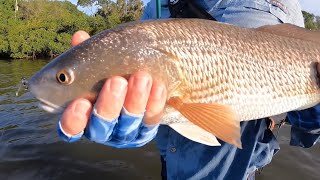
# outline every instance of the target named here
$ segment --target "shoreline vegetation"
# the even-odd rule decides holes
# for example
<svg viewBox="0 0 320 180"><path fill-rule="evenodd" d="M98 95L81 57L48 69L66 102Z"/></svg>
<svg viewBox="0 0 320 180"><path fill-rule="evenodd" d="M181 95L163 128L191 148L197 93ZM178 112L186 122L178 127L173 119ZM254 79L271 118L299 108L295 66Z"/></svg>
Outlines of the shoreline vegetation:
<svg viewBox="0 0 320 180"><path fill-rule="evenodd" d="M138 20L142 14L143 8L143 4L142 0L78 0L76 5L67 1L45 0L0 0L0 58L21 59L31 58L32 59L53 57L57 56L70 48L70 41L73 33L79 30L87 31L91 36L102 31L123 23ZM320 30L320 17L304 11L303 12L305 23L307 29ZM92 7L93 4L98 7L97 12L90 16L78 10L77 6L85 7Z"/></svg>
<svg viewBox="0 0 320 180"><path fill-rule="evenodd" d="M87 31L91 36L104 30L123 23L139 19L142 13L144 3L140 0L119 0L115 1L107 0L78 0L77 6L67 1L45 0L0 0L0 58L24 59L29 58L33 59L47 57L55 57L62 53L71 47L70 42L73 33L79 30ZM78 10L76 6L89 7L94 4L99 7L96 13L90 16Z"/></svg>

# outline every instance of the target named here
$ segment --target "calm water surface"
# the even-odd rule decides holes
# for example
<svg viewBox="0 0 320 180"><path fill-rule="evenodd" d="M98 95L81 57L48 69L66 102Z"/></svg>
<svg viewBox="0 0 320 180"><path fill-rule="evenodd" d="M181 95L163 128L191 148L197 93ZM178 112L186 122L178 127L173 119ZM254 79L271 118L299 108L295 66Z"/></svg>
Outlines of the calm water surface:
<svg viewBox="0 0 320 180"><path fill-rule="evenodd" d="M47 63L47 60L38 60L34 61L26 60L0 60L0 180L9 179L15 179L33 180L40 179L107 179L160 179L160 164L158 151L156 149L153 142L143 148L131 149L116 149L92 143L84 139L76 143L68 144L59 140L56 133L55 128L59 115L48 114L37 107L37 100L33 98L29 92L21 92L19 97L15 96L21 77L29 77ZM281 150L274 158L271 164L266 167L257 177L258 180L281 179L285 179L298 180L302 179L307 180L320 179L320 148L319 144L311 149L305 149L288 146L289 138L289 128L287 127L280 130L279 140L281 144Z"/></svg>

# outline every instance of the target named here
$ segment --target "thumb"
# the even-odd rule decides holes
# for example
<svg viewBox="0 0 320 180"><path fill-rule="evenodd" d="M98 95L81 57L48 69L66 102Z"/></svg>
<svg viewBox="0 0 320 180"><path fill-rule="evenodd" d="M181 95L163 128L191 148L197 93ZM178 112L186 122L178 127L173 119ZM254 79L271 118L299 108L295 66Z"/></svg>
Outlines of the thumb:
<svg viewBox="0 0 320 180"><path fill-rule="evenodd" d="M73 34L71 42L72 47L73 46L75 46L79 44L89 38L90 38L90 36L87 32L83 31L77 31L77 32Z"/></svg>

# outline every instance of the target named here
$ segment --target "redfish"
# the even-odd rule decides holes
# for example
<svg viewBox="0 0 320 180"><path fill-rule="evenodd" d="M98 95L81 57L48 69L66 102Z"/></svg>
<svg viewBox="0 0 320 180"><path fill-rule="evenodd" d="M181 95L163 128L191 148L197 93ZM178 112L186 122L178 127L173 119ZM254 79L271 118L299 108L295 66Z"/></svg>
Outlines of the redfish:
<svg viewBox="0 0 320 180"><path fill-rule="evenodd" d="M320 33L288 24L270 25L254 29L242 28L227 24L201 19L169 19L161 20L142 21L124 24L105 31L70 49L52 61L30 79L28 86L32 94L41 101L42 107L49 112L55 112L63 110L69 102L76 98L85 97L94 101L106 79L116 75L125 77L137 71L145 71L149 73L155 78L164 82L168 90L168 100L162 123L167 124L181 134L190 139L208 145L219 145L214 136L226 142L241 148L240 122L268 117L291 111L305 109L320 103L320 85L316 67L320 59Z"/></svg>

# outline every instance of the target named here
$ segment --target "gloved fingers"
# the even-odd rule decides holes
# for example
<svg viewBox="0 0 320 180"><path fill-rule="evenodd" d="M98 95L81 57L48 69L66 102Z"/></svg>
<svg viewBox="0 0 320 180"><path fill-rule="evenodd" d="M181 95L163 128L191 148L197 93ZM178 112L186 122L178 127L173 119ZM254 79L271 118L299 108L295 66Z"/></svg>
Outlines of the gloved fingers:
<svg viewBox="0 0 320 180"><path fill-rule="evenodd" d="M99 114L104 119L112 120L116 119L119 115L124 103L127 91L127 87L128 83L127 80L122 77L116 76L114 76L106 81L100 92L96 102L95 107L98 115Z"/></svg>
<svg viewBox="0 0 320 180"><path fill-rule="evenodd" d="M114 133L113 140L125 143L134 141L137 137L139 132L139 128L142 121L148 100L150 92L152 85L152 80L151 76L147 73L143 72L137 72L130 77L128 83L128 91L125 98L124 107L119 118L119 120Z"/></svg>
<svg viewBox="0 0 320 180"><path fill-rule="evenodd" d="M73 136L77 136L79 140L82 137L78 134L82 135L83 131L85 128L89 119L90 114L92 109L92 105L89 100L84 99L80 99L74 100L66 109L63 114L57 128L58 128L58 133L61 138L65 141L70 142ZM73 140L71 141L74 141L74 137Z"/></svg>
<svg viewBox="0 0 320 180"><path fill-rule="evenodd" d="M158 130L159 124L153 125L146 125L143 123L142 122L138 131L139 132L135 140L130 142L130 141L125 142L123 141L118 141L114 140L114 139L106 142L103 144L118 148L131 148L140 147L146 144L152 140L156 135Z"/></svg>
<svg viewBox="0 0 320 180"><path fill-rule="evenodd" d="M140 145L139 147L149 142L150 141L156 136L160 123L152 125L147 125L144 123L142 123L140 127L139 134L137 137L137 141L140 141Z"/></svg>
<svg viewBox="0 0 320 180"><path fill-rule="evenodd" d="M134 114L130 113L124 108L123 108L120 115L118 122L115 129L114 130L113 135L111 141L118 142L120 142L124 144L132 142L136 140L139 133L139 129L144 115L143 113L139 114Z"/></svg>
<svg viewBox="0 0 320 180"><path fill-rule="evenodd" d="M164 84L160 82L154 81L150 90L150 94L146 98L147 101L143 101L140 106L136 107L137 112L141 111L146 108L145 114L142 113L138 114L134 114L130 112L124 107L122 111L112 140L114 142L122 142L125 144L132 142L135 143L140 142L137 144L143 144L148 142L152 140L157 131L157 128L160 122L161 115L166 102L166 89ZM131 97L135 98L130 98L129 92L126 96L129 97L126 101L129 100L135 101L137 96L133 94ZM129 84L128 91L130 92L131 85L129 79ZM145 91L149 91L149 86L146 90ZM131 88L140 88L134 86ZM148 92L143 93L148 94Z"/></svg>
<svg viewBox="0 0 320 180"><path fill-rule="evenodd" d="M146 124L142 122L143 114L138 115L132 114L128 112L123 107L120 117L112 120L105 119L97 113L95 107L91 116L90 120L85 132L86 137L93 141L110 146L119 148L140 147L151 141L156 135L159 124L150 125L146 125ZM123 122L120 124L119 122Z"/></svg>
<svg viewBox="0 0 320 180"><path fill-rule="evenodd" d="M118 121L118 118L112 119L107 119L97 113L97 110L95 106L90 117L89 123L88 124L85 130L85 136L92 141L103 144L108 141L112 138L112 134L116 125Z"/></svg>
<svg viewBox="0 0 320 180"><path fill-rule="evenodd" d="M149 125L155 125L160 123L160 120L162 116L162 113L166 103L166 99L167 93L164 83L154 80L152 86L149 98L147 103L145 115L143 120L144 124Z"/></svg>
<svg viewBox="0 0 320 180"><path fill-rule="evenodd" d="M106 81L100 92L93 110L87 127L85 133L88 139L99 143L103 143L107 141L112 138L111 136L114 130L116 123L117 125L119 115L124 103L125 98L127 91L127 80L122 77L114 76Z"/></svg>
<svg viewBox="0 0 320 180"><path fill-rule="evenodd" d="M139 131L139 132L136 138L135 147L140 147L144 145L149 142L156 136L160 122L166 102L166 99L167 91L164 84L161 82L154 80L152 86L146 108L146 111L144 115L143 121L140 126ZM124 147L130 147L130 144L129 144Z"/></svg>
<svg viewBox="0 0 320 180"><path fill-rule="evenodd" d="M141 71L134 74L129 78L128 85L128 90L124 104L125 109L130 113L135 114L139 114L144 113L147 103L152 85L152 80L151 76L147 73Z"/></svg>
<svg viewBox="0 0 320 180"><path fill-rule="evenodd" d="M91 116L91 119L85 132L87 137L93 141L107 145L120 148L129 147L140 147L152 140L156 135L161 115L162 110L164 106L166 98L162 95L167 93L163 84L159 83L152 84L152 77L146 73L139 72L132 75L129 80L127 93L125 99L124 106L121 111L120 115L118 118L120 104L118 105L114 103L119 99L105 98L109 95L104 95L100 96L102 97L101 101L97 101L96 105ZM108 92L104 87L100 93L101 95L103 91L107 94ZM144 118L145 109L148 109L147 116ZM117 107L111 111L105 111L107 110ZM99 107L101 111L97 111ZM143 118L145 122L141 122ZM107 106L114 106L110 108ZM151 95L149 96L151 90Z"/></svg>
<svg viewBox="0 0 320 180"><path fill-rule="evenodd" d="M81 140L81 138L84 133L84 131L82 131L79 133L75 135L72 135L65 132L61 125L61 121L59 121L57 127L57 131L59 136L63 141L71 143L72 142L78 141L80 138Z"/></svg>

